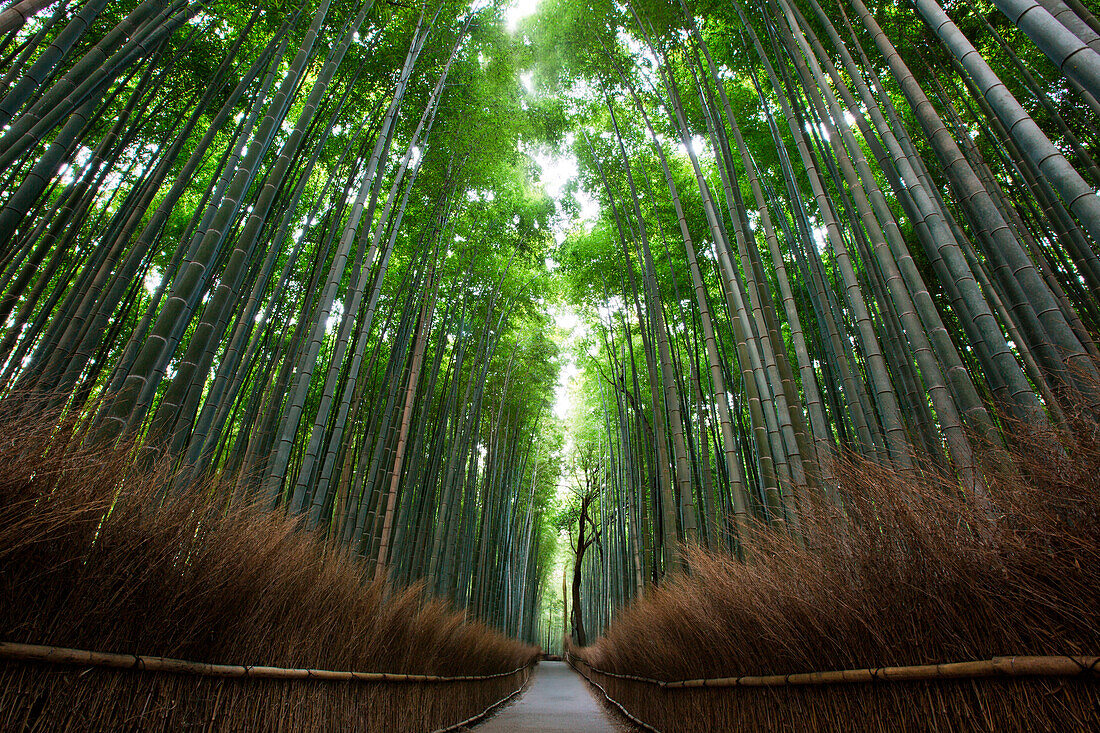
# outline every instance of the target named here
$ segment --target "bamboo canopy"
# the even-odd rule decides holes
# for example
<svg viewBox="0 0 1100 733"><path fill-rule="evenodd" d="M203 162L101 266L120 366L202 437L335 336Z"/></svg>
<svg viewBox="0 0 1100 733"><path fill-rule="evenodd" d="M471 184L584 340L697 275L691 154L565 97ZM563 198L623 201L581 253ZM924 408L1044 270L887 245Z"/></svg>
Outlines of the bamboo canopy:
<svg viewBox="0 0 1100 733"><path fill-rule="evenodd" d="M148 726L155 696L166 700L160 731L223 715L225 730L261 710L269 729L430 730L511 694L536 654L566 638L606 689L648 725L687 731L784 729L952 730L971 725L1100 730L1099 657L1029 655L1100 650L1100 18L1084 0L732 0L555 0L413 4L367 0L7 0L0 10L0 580L0 728ZM365 685L223 684L243 678L378 683ZM661 693L660 689L785 688L784 693ZM68 679L53 664L108 670Z"/></svg>

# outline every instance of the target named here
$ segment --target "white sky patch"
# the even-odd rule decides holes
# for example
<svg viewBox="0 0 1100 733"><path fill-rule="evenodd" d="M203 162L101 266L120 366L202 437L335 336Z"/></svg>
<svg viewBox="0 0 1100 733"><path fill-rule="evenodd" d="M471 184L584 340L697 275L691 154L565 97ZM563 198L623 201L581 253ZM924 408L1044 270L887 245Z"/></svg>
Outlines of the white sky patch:
<svg viewBox="0 0 1100 733"><path fill-rule="evenodd" d="M691 151L701 158L705 158L712 157L711 154L708 140L704 137L700 135L693 135L690 140ZM677 142L677 148L685 155L688 153L688 149L683 142Z"/></svg>
<svg viewBox="0 0 1100 733"><path fill-rule="evenodd" d="M746 211L746 212L749 223L750 229L755 232L759 226L760 216L759 212L751 209Z"/></svg>
<svg viewBox="0 0 1100 733"><path fill-rule="evenodd" d="M619 30L617 34L618 40L630 51L634 58L651 66L657 66L658 60L649 47L642 39L636 38L624 30Z"/></svg>
<svg viewBox="0 0 1100 733"><path fill-rule="evenodd" d="M576 341L584 337L587 329L575 311L567 304L555 308L552 313L556 326L566 332L560 347L566 358L559 372L558 383L555 388L553 412L558 419L568 423L570 415L578 402L576 391L579 387L578 379L580 372L573 355Z"/></svg>
<svg viewBox="0 0 1100 733"><path fill-rule="evenodd" d="M813 226L812 231L812 236L818 251L824 253L828 244L828 229L824 226Z"/></svg>
<svg viewBox="0 0 1100 733"><path fill-rule="evenodd" d="M540 178L545 194L559 203L566 185L578 175L578 161L570 152L562 155L551 154L537 150L527 150L529 154L541 168ZM581 224L593 224L598 218L600 210L598 202L580 187L574 193L580 209L578 218L567 223L559 221L552 227L555 239L559 244L564 240L569 228ZM571 133L566 140L567 147L573 143Z"/></svg>
<svg viewBox="0 0 1100 733"><path fill-rule="evenodd" d="M612 295L605 303L597 306L597 312L601 320L607 323L617 320L622 313L629 315L628 307L622 297L617 295Z"/></svg>
<svg viewBox="0 0 1100 733"><path fill-rule="evenodd" d="M507 29L510 33L514 33L516 30L520 21L535 12L538 6L539 0L517 0L512 5L505 10L505 22Z"/></svg>
<svg viewBox="0 0 1100 733"><path fill-rule="evenodd" d="M344 309L341 301L336 301L333 305L330 315L326 321L325 333L330 333L335 329L342 319Z"/></svg>
<svg viewBox="0 0 1100 733"><path fill-rule="evenodd" d="M558 156L537 152L533 152L532 156L542 169L541 182L547 195L556 200L560 199L564 188L571 178L575 177L578 172L577 161L572 155Z"/></svg>
<svg viewBox="0 0 1100 733"><path fill-rule="evenodd" d="M808 121L804 123L804 130L808 133L812 133L816 130L818 135L825 141L829 141L830 137L824 125L819 123L812 123Z"/></svg>
<svg viewBox="0 0 1100 733"><path fill-rule="evenodd" d="M620 30L617 35L619 42L630 51L632 57L638 61L636 72L645 82L649 86L651 91L657 91L659 95L663 90L663 83L660 76L657 72L660 62L643 38L637 38L631 35L624 30Z"/></svg>
<svg viewBox="0 0 1100 733"><path fill-rule="evenodd" d="M151 267L147 272L143 280L143 285L147 293L151 295L155 293L157 289L160 285L163 277L161 272L156 267Z"/></svg>

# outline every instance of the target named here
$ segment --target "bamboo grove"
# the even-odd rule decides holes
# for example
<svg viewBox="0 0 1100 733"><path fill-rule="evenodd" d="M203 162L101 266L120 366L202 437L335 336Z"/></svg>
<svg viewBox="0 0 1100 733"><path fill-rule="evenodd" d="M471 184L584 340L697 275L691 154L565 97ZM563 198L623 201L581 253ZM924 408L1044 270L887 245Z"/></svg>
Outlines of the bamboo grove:
<svg viewBox="0 0 1100 733"><path fill-rule="evenodd" d="M586 185L602 204L599 220L573 231L559 252L571 294L589 325L581 350L583 406L575 418L579 467L573 480L599 553L573 542L582 592L573 594L570 627L579 644L608 625L618 609L680 565L682 541L740 555L743 533L768 525L808 547L839 540L815 535L815 507L844 510L832 466L838 456L857 455L898 471L948 473L976 516L997 517L985 478L1012 460L1001 451L1008 427L1063 434L1074 415L1095 414L1100 210L1096 100L1100 39L1096 17L1077 2L912 3L869 8L861 1L736 0L727 4L554 4L534 28L548 48L542 83L569 91L574 146Z"/></svg>
<svg viewBox="0 0 1100 733"><path fill-rule="evenodd" d="M684 566L684 542L743 556L745 536L764 528L813 548L815 507L843 508L833 459L854 454L899 471L947 473L969 507L996 517L986 479L1013 424L1057 432L1100 404L1100 197L1100 20L1079 0L908 0L900 5L859 0L637 0L546 0L511 33L504 27L505 4L328 0L243 4L190 0L22 0L0 9L0 386L7 401L47 394L47 415L61 415L50 445L130 445L135 466L173 468L162 497L208 483L219 506L255 505L289 515L332 547L361 554L375 578L423 586L509 635L542 640L542 611L558 588L549 574L561 533L573 548L572 627L580 641L604 629L620 608ZM579 406L565 431L551 408L565 349L552 312L564 307L581 317ZM580 176L557 202L540 187L536 148L577 159ZM582 189L600 204L594 220L577 221Z"/></svg>
<svg viewBox="0 0 1100 733"><path fill-rule="evenodd" d="M81 3L60 2L4 35L2 234L3 388L9 395L48 394L71 426L56 441L134 442L139 465L175 465L172 491L221 475L219 502L277 508L373 563L375 576L405 583L416 580L511 635L530 636L537 613L539 585L552 545L541 520L554 483L546 408L557 371L542 309L551 202L531 184L530 162L516 152L518 138L538 125L540 109L522 110L512 45L493 8L441 4L415 9L369 2L278 4L93 0Z"/></svg>

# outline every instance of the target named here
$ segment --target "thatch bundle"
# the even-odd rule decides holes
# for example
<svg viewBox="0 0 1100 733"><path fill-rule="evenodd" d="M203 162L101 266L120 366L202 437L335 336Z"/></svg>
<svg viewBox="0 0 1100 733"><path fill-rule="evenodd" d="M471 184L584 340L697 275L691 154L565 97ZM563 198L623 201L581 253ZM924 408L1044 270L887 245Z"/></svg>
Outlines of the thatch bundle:
<svg viewBox="0 0 1100 733"><path fill-rule="evenodd" d="M333 551L283 517L251 506L231 506L213 499L227 494L208 485L184 492L165 492L166 476L155 471L133 472L125 454L113 449L58 448L58 433L34 426L0 415L0 638L6 641L228 664L258 664L281 667L430 674L444 676L489 674L518 669L533 660L537 651L473 623L414 588L398 591L376 582L356 558ZM10 661L0 665L0 730L348 730L424 731L455 723L480 712L521 685L526 673L480 681L405 684L219 678Z"/></svg>
<svg viewBox="0 0 1100 733"><path fill-rule="evenodd" d="M747 561L690 549L690 571L638 601L594 646L573 651L596 669L664 680L770 675L983 660L1012 655L1098 655L1100 649L1100 431L1094 420L1082 419L1069 431L1055 435L1017 428L1010 450L988 447L986 475L993 511L965 499L956 480L921 460L924 471L907 473L856 460L838 462L835 473L845 512L817 505L800 542L769 532L746 538ZM1074 677L968 678L771 687L671 688L586 671L616 700L644 722L666 731L752 730L757 731L1087 730L1100 728L1100 675L1086 670Z"/></svg>

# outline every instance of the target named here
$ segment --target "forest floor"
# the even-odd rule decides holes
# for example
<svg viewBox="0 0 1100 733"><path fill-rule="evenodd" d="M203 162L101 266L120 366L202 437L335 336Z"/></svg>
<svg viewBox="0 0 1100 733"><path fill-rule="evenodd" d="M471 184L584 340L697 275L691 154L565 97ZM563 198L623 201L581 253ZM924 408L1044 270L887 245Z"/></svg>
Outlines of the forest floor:
<svg viewBox="0 0 1100 733"><path fill-rule="evenodd" d="M565 663L547 661L539 664L528 688L515 703L503 709L483 724L474 728L481 733L510 733L524 731L587 733L616 733L629 730L598 702L592 691L582 678Z"/></svg>

